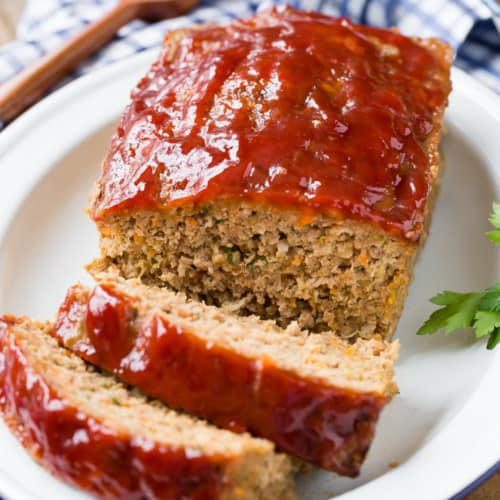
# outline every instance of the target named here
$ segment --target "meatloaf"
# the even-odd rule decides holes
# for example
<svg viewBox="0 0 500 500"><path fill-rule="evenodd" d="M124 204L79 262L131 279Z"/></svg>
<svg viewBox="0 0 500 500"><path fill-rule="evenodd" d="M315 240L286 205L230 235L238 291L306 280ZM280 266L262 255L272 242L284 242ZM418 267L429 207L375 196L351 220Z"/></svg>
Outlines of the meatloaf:
<svg viewBox="0 0 500 500"><path fill-rule="evenodd" d="M325 469L349 476L356 476L372 441L380 412L397 390L392 378L398 344L385 342L381 338L359 339L352 345L334 334L310 335L293 323L284 330L274 323L253 317L240 317L218 308L187 300L182 294L142 285L137 281L101 276L99 284L92 289L78 284L69 290L57 318L54 334L58 340L81 357L169 404L234 431L247 431L275 442L279 449Z"/></svg>
<svg viewBox="0 0 500 500"><path fill-rule="evenodd" d="M274 500L278 498L295 499L289 458L273 451L273 445L268 441L218 429L200 420L175 412L116 381L114 377L96 371L79 358L62 347L49 335L50 325L5 315L0 320L0 409L6 422L32 455L56 476L69 483L83 488L102 499L165 499L178 500L237 499Z"/></svg>
<svg viewBox="0 0 500 500"><path fill-rule="evenodd" d="M439 40L408 38L395 31L355 25L351 21L281 6L223 26L206 26L167 34L161 55L137 86L116 130L92 197L90 212L99 229L103 262L118 266L124 278L138 277L148 284L167 286L213 305L231 304L238 313L276 319L283 327L296 320L300 327L318 332L332 330L344 337L391 337L400 316L417 251L424 238L439 175L438 144L441 132L441 121L450 88L451 47Z"/></svg>

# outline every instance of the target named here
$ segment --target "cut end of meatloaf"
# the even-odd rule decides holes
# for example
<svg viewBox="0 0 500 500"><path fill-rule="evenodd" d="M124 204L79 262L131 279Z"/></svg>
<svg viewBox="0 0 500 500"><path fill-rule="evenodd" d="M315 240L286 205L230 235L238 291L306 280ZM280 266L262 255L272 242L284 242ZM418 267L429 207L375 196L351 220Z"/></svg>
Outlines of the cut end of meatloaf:
<svg viewBox="0 0 500 500"><path fill-rule="evenodd" d="M343 337L391 337L401 313L416 254L428 226L439 173L438 146L450 83L451 48L441 40L408 38L395 31L355 25L346 20L280 6L222 27L208 26L167 34L163 54L136 88L114 136L94 193L90 210L101 234L101 256L118 267L125 278L140 277L144 283L170 287L213 305L233 304L238 313L276 320L284 327L296 320L300 327L317 332L333 330Z"/></svg>
<svg viewBox="0 0 500 500"><path fill-rule="evenodd" d="M90 491L102 498L146 497L165 498L242 498L255 499L294 498L290 462L287 457L275 453L271 442L218 429L202 421L176 412L117 381L114 377L99 372L58 344L49 334L52 325L34 322L26 318L3 316L0 320L0 409L5 421L35 458L59 478Z"/></svg>
<svg viewBox="0 0 500 500"><path fill-rule="evenodd" d="M61 342L82 357L169 404L230 429L249 432L273 441L281 450L326 469L345 475L356 476L372 441L380 412L397 390L393 377L398 344L384 341L379 337L350 343L330 332L322 335L309 334L294 323L283 329L273 322L251 317L240 317L226 310L187 300L184 295L142 285L139 280L126 281L112 276L100 275L98 285L92 289L79 285L71 287L59 311L54 334Z"/></svg>
<svg viewBox="0 0 500 500"><path fill-rule="evenodd" d="M317 332L332 330L343 338L380 336L390 338L397 324L407 292L415 251L414 245L367 223L332 218L321 214L307 224L302 224L300 212L279 210L248 203L223 202L219 201L201 206L192 205L165 212L140 212L110 216L98 224L101 237L101 252L105 259L94 267L116 266L125 278L139 277L145 284L168 287L186 293L189 297L217 306L230 306L241 315L255 314L265 319L275 319L283 328L295 320L301 328Z"/></svg>

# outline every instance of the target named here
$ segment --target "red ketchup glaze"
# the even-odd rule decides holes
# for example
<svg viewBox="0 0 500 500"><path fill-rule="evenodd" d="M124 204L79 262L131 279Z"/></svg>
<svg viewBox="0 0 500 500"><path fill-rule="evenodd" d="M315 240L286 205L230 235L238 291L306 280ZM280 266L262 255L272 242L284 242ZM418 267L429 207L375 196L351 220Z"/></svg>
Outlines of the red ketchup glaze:
<svg viewBox="0 0 500 500"><path fill-rule="evenodd" d="M435 143L431 154L426 154L426 144L436 142L440 132L433 129L433 122L438 122L450 90L448 53L440 60L431 51L393 31L353 25L346 19L286 8L274 8L245 20L236 20L226 27L200 29L183 37L176 51L167 36L164 52L136 88L114 136L99 183L100 190L93 207L94 220L126 210L166 209L188 203L202 203L219 198L243 199L315 212L332 212L375 223L410 240L419 240L431 182L430 164L436 163Z"/></svg>
<svg viewBox="0 0 500 500"><path fill-rule="evenodd" d="M117 291L110 285L99 285L91 292L84 307L78 306L82 313L79 318L73 317L73 328L69 327L67 316L77 298L73 287L60 310L54 334L63 342L72 337L72 331L83 323L88 330L88 339L78 341L71 348L81 356L174 407L179 407L234 431L248 431L274 441L280 449L324 468L355 477L374 436L376 420L387 399L370 393L359 393L300 378L277 367L270 361L252 360L222 347L208 344L187 331L182 331L159 316L143 319L135 332L135 338L130 352L119 360L98 342L101 337L92 336L91 325L98 323L105 329L101 312L103 307L96 307L96 296L103 297L107 294L106 304L130 303L129 298ZM113 338L114 319L103 332ZM115 308L117 316L129 306Z"/></svg>
<svg viewBox="0 0 500 500"><path fill-rule="evenodd" d="M183 450L176 450L150 442L139 437L132 438L120 434L82 412L58 395L45 379L43 374L35 371L23 350L9 330L15 327L15 317L0 317L0 410L5 421L37 459L58 477L65 481L89 491L103 499L141 499L148 498L211 500L217 498L224 479L220 471L224 458L217 464L213 458L187 456Z"/></svg>

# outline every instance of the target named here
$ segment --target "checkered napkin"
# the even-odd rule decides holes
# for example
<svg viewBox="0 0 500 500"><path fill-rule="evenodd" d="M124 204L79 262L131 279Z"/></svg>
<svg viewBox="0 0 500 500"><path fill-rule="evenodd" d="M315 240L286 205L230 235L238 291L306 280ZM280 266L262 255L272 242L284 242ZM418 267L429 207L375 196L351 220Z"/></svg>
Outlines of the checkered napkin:
<svg viewBox="0 0 500 500"><path fill-rule="evenodd" d="M472 74L500 94L500 35L494 23L500 24L500 4L493 0L290 0L201 0L199 7L188 15L152 24L135 21L120 30L115 39L78 69L74 76L86 73L149 48L159 46L167 30L209 21L223 21L238 17L247 17L258 10L274 4L287 3L297 8L314 9L335 16L346 16L359 23L382 27L397 26L404 34L419 36L435 36L448 41L456 51L455 64ZM115 4L117 0L28 0L26 9L19 23L17 34L17 40L0 47L0 82L7 79L79 31L87 24L98 18Z"/></svg>

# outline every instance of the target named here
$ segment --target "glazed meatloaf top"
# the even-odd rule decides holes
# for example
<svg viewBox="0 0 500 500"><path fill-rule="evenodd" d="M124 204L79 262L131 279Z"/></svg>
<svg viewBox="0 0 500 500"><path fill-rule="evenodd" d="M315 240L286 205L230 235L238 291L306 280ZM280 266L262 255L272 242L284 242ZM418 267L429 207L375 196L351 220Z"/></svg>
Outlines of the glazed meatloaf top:
<svg viewBox="0 0 500 500"><path fill-rule="evenodd" d="M425 217L427 197L436 175L440 122L450 89L449 72L452 51L443 41L411 39L393 31L354 25L348 20L279 6L223 27L206 26L167 34L162 55L138 85L116 131L98 183L91 213L96 221L124 211L169 209L187 203L205 203L216 198L237 198L302 210L308 218L317 211L372 222L412 242L419 239Z"/></svg>

